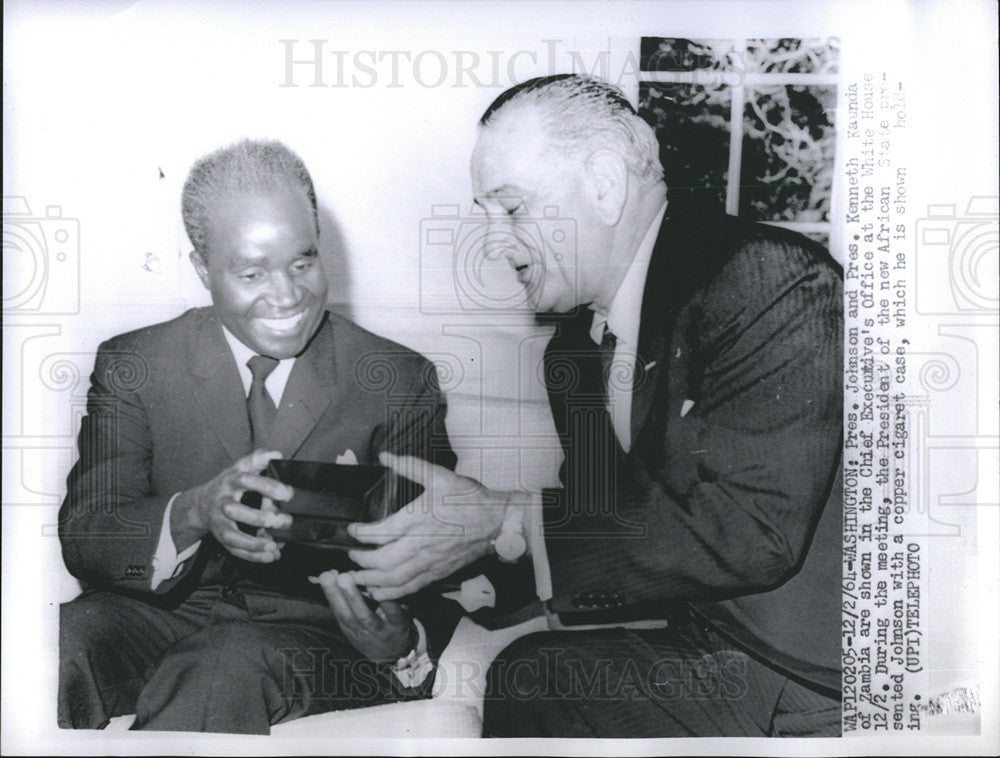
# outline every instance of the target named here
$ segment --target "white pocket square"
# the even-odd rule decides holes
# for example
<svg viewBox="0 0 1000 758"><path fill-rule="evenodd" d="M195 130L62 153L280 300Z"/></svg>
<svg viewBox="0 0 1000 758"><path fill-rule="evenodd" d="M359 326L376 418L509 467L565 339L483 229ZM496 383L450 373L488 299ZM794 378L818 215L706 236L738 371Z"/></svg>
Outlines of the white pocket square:
<svg viewBox="0 0 1000 758"><path fill-rule="evenodd" d="M342 454L337 456L335 463L342 465L358 465L358 461L355 454L352 449L348 449Z"/></svg>
<svg viewBox="0 0 1000 758"><path fill-rule="evenodd" d="M686 416L695 404L693 400L685 399L682 404L680 412L680 417L682 418Z"/></svg>
<svg viewBox="0 0 1000 758"><path fill-rule="evenodd" d="M491 582L483 575L479 575L471 579L463 581L460 586L460 590L442 593L443 597L457 601L468 613L472 613L484 607L495 607L496 601L496 592Z"/></svg>

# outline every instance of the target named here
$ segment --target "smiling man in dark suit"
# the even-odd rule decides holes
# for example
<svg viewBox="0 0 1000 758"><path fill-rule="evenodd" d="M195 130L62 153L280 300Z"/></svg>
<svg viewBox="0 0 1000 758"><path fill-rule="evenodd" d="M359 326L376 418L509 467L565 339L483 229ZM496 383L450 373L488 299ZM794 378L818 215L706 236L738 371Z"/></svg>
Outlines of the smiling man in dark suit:
<svg viewBox="0 0 1000 758"><path fill-rule="evenodd" d="M300 158L279 142L245 140L200 159L191 170L183 192L183 218L194 248L191 259L212 300L212 307L190 310L173 320L116 337L100 346L79 440L80 458L70 475L59 523L66 567L84 584L84 594L61 608L59 722L62 727L99 728L115 715L137 713L133 728L268 733L270 724L311 713L370 704L426 690L433 656L443 649L457 616L440 608L414 622L406 606L391 601L371 609L348 574L327 571L317 587L307 577L330 567L336 559L277 544L266 530L289 526L291 519L273 504L291 498L291 488L259 473L274 458L373 464L381 451L403 452L453 468L455 461L444 430L445 407L431 363L415 353L374 335L326 310L327 282L319 260L317 203L312 181ZM259 493L264 507L256 509L241 502L245 493ZM366 381L381 368L391 374L391 383Z"/></svg>
<svg viewBox="0 0 1000 758"><path fill-rule="evenodd" d="M382 546L354 557L365 568L355 576L379 598L398 597L491 550L507 560L531 553L539 598L546 602L553 631L529 635L502 652L491 668L483 731L493 736L742 736L839 734L841 541L842 285L840 269L821 246L795 233L726 216L670 207L655 134L616 88L587 76L561 75L527 81L501 94L481 118L472 163L473 190L491 225L491 244L509 259L536 313L555 314L555 333L545 352L545 375L554 421L563 443L562 488L535 493L497 492L415 459L383 459L429 487L419 508L403 509L380 524L352 528L359 538ZM529 233L555 208L576 243L551 251ZM438 523L422 514L428 510L446 514Z"/></svg>

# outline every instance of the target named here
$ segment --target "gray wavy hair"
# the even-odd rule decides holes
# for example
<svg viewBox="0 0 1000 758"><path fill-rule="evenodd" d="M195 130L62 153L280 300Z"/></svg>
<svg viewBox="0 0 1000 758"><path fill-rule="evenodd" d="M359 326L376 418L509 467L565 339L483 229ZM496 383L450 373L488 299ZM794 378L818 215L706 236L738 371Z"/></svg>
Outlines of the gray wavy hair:
<svg viewBox="0 0 1000 758"><path fill-rule="evenodd" d="M305 191L312 207L317 232L319 228L316 195L312 179L301 157L278 140L244 139L214 151L198 159L189 171L182 193L182 216L187 234L196 251L204 257L206 253L206 227L211 202L221 195L234 193L247 194L271 194L280 189L300 188Z"/></svg>

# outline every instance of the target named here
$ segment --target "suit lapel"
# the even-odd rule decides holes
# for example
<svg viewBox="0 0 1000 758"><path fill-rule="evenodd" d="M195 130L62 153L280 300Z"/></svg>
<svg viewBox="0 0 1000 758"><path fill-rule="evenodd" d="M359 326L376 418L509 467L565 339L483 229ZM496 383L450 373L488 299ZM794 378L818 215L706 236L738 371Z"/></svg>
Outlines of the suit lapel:
<svg viewBox="0 0 1000 758"><path fill-rule="evenodd" d="M333 400L336 381L333 327L327 318L303 353L298 356L292 369L281 400L271 437L274 447L281 452L286 459L294 456Z"/></svg>
<svg viewBox="0 0 1000 758"><path fill-rule="evenodd" d="M652 408L661 371L667 370L669 335L675 318L677 305L670 296L668 264L670 236L668 220L665 216L651 257L644 288L637 351L637 369L634 382L630 419L631 427L631 441L633 445Z"/></svg>
<svg viewBox="0 0 1000 758"><path fill-rule="evenodd" d="M243 384L231 350L223 335L221 325L213 315L203 321L197 339L194 365L191 370L195 381L195 402L200 411L200 417L205 420L209 433L215 435L234 461L251 451L251 433Z"/></svg>
<svg viewBox="0 0 1000 758"><path fill-rule="evenodd" d="M637 378L639 385L633 391L632 438L634 442L657 399L667 393L658 390L665 378L683 390L686 399L697 401L700 379L698 356L681 354L682 350L692 351L697 348L697 323L690 320L685 310L700 288L706 286L725 264L748 233L738 219L724 214L702 216L682 210L671 217L669 207L652 253L642 304L638 353L645 366L655 361L653 368ZM683 339L673 339L678 327L690 333ZM670 354L671 344L678 344L678 353ZM685 324L677 323L685 312Z"/></svg>

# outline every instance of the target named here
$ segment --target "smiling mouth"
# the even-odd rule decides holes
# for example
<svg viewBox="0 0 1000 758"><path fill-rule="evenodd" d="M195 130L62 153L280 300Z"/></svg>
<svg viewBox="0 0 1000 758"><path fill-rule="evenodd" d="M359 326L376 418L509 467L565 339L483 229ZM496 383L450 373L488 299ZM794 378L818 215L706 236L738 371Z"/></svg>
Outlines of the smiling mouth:
<svg viewBox="0 0 1000 758"><path fill-rule="evenodd" d="M273 319L263 318L257 320L268 329L273 332L288 333L295 331L305 316L306 311L302 311L290 317Z"/></svg>

